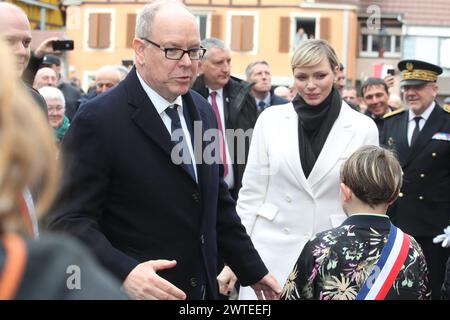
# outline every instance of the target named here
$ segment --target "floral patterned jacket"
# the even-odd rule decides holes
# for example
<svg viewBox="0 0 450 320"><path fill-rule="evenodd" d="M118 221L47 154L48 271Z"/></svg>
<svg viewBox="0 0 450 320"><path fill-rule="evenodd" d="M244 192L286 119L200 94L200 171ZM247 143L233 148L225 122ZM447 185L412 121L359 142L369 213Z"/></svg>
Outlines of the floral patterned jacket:
<svg viewBox="0 0 450 320"><path fill-rule="evenodd" d="M390 228L390 222L388 217L365 214L357 214L348 217L340 227L319 233L306 244L283 289L281 299L292 300L302 299L315 300L354 300L372 269L376 264L386 243ZM415 239L410 236L410 246L407 258L385 299L389 300L412 299L430 299L431 293L429 285L427 265L421 249Z"/></svg>

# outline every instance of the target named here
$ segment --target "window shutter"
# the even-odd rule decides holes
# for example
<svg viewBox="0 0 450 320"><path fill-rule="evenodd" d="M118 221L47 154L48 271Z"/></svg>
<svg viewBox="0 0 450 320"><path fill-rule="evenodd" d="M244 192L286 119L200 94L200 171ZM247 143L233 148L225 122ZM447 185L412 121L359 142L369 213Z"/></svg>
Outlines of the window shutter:
<svg viewBox="0 0 450 320"><path fill-rule="evenodd" d="M109 14L99 14L98 35L99 33L98 44L98 48L107 48L110 46L111 20L111 15Z"/></svg>
<svg viewBox="0 0 450 320"><path fill-rule="evenodd" d="M331 37L330 22L330 18L321 18L320 21L320 39L330 41Z"/></svg>
<svg viewBox="0 0 450 320"><path fill-rule="evenodd" d="M97 48L98 46L98 14L90 14L89 17L89 33L88 46L91 48Z"/></svg>
<svg viewBox="0 0 450 320"><path fill-rule="evenodd" d="M136 14L128 14L127 17L127 23L126 42L126 48L132 48L132 42L134 38L135 33L136 21Z"/></svg>
<svg viewBox="0 0 450 320"><path fill-rule="evenodd" d="M289 52L290 44L290 37L289 33L290 27L290 18L288 17L281 17L280 20L280 24L279 45L279 52L283 53L287 53Z"/></svg>
<svg viewBox="0 0 450 320"><path fill-rule="evenodd" d="M240 51L241 49L241 40L242 34L241 21L241 17L239 16L232 16L231 21L231 40L230 49L236 51Z"/></svg>
<svg viewBox="0 0 450 320"><path fill-rule="evenodd" d="M211 37L215 38L222 39L222 16L220 15L212 15L211 18Z"/></svg>
<svg viewBox="0 0 450 320"><path fill-rule="evenodd" d="M253 50L254 45L253 42L254 34L253 36L254 30L254 17L252 16L242 16L242 37L241 50L244 51L249 51Z"/></svg>

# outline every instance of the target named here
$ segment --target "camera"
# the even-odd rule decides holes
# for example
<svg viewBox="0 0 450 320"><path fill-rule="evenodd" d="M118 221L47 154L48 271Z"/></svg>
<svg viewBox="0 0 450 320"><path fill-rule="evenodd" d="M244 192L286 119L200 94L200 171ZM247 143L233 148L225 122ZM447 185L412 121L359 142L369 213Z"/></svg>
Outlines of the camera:
<svg viewBox="0 0 450 320"><path fill-rule="evenodd" d="M393 76L395 72L395 70L393 69L388 69L387 72L388 75L392 75Z"/></svg>
<svg viewBox="0 0 450 320"><path fill-rule="evenodd" d="M52 42L52 46L54 51L62 51L73 50L74 48L74 41L72 40L56 40Z"/></svg>

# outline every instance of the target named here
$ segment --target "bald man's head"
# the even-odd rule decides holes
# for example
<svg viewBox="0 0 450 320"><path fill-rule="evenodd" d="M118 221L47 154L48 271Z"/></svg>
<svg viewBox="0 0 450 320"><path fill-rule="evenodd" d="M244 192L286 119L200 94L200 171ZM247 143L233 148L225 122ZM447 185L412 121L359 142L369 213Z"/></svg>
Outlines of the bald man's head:
<svg viewBox="0 0 450 320"><path fill-rule="evenodd" d="M105 65L98 70L95 75L95 78L96 90L98 94L102 93L117 85L120 81L121 79L121 75L116 66L110 65Z"/></svg>
<svg viewBox="0 0 450 320"><path fill-rule="evenodd" d="M21 75L27 66L30 58L31 52L30 45L32 37L31 36L31 30L29 21L24 11L19 7L7 2L0 2L0 27L1 33L4 38L9 44L16 59L16 64L19 75Z"/></svg>

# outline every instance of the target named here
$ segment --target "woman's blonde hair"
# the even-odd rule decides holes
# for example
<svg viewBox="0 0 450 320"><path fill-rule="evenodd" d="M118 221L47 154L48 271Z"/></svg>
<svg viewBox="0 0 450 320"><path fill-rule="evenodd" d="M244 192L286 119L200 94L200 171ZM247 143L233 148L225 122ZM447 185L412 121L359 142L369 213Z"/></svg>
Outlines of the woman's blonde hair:
<svg viewBox="0 0 450 320"><path fill-rule="evenodd" d="M334 72L336 67L340 64L336 54L333 48L327 41L318 39L312 39L304 41L296 47L293 55L291 59L291 65L293 72L295 68L308 67L314 66L318 64L325 58L329 61L331 68Z"/></svg>
<svg viewBox="0 0 450 320"><path fill-rule="evenodd" d="M372 207L379 204L393 202L397 197L400 191L402 184L402 168L394 153L386 149L376 146L363 146L354 152L346 161L341 169L340 177L342 182L351 189L358 199Z"/></svg>
<svg viewBox="0 0 450 320"><path fill-rule="evenodd" d="M22 214L19 203L21 203L24 189L29 189L37 192L39 199L36 204L36 211L39 216L48 209L54 197L59 179L60 169L59 164L56 158L57 152L52 132L44 114L35 103L18 76L14 66L16 65L10 49L4 41L0 40L0 233L9 232L26 232L26 224L24 220L27 216Z"/></svg>

